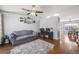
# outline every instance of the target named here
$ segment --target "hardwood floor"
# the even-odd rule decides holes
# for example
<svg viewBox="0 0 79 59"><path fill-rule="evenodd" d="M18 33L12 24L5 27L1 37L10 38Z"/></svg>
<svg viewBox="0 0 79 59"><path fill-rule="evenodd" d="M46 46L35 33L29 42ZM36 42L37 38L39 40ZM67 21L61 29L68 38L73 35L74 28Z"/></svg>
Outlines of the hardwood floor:
<svg viewBox="0 0 79 59"><path fill-rule="evenodd" d="M64 54L75 53L79 53L79 46L76 50L76 48L72 50L67 50L70 48L66 47L63 45L65 44L61 45L60 45L59 41L60 42L59 40L55 40L49 39L40 38L40 39L48 42L55 45L55 47L47 53L50 54ZM9 44L5 44L7 45L0 46L0 54L9 54L11 49L14 47L16 47ZM64 46L64 47L61 48L61 46Z"/></svg>
<svg viewBox="0 0 79 59"><path fill-rule="evenodd" d="M43 40L55 45L55 47L47 53L50 54L60 54L64 53L63 50L60 49L60 47L59 40L46 39L40 38Z"/></svg>
<svg viewBox="0 0 79 59"><path fill-rule="evenodd" d="M13 46L9 44L5 44L7 45L0 46L0 54L9 54L10 50L14 47Z"/></svg>

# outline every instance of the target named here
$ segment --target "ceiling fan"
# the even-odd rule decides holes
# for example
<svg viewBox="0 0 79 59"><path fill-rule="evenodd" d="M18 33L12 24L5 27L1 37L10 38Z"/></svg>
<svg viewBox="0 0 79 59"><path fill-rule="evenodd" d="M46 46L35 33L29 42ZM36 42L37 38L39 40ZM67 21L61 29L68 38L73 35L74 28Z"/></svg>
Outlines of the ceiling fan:
<svg viewBox="0 0 79 59"><path fill-rule="evenodd" d="M38 11L36 10L36 6L34 5L32 5L32 10L27 9L23 8L21 9L28 12L27 15L30 15L37 16L37 13L45 13L42 11Z"/></svg>

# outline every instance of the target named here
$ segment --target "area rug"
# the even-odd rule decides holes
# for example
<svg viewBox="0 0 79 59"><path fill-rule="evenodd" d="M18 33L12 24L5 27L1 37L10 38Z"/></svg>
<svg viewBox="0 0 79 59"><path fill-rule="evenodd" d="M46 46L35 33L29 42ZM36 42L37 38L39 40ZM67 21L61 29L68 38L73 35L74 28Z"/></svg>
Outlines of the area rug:
<svg viewBox="0 0 79 59"><path fill-rule="evenodd" d="M12 49L11 49L10 53L13 54L47 54L48 52L49 51L54 48L54 45L45 41L38 39L36 40L35 40L31 42L23 44L19 46L17 46Z"/></svg>

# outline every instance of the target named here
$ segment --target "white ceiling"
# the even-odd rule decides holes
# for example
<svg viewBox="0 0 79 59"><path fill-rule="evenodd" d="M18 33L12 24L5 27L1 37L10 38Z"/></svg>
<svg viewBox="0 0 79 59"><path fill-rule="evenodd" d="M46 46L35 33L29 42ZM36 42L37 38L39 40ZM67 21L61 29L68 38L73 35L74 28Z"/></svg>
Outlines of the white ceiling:
<svg viewBox="0 0 79 59"><path fill-rule="evenodd" d="M59 13L60 14L60 18L66 20L68 20L70 15L71 17L72 15L71 19L75 19L79 18L79 6L66 5L50 5L44 6L45 5L39 7L42 8L43 11L44 9L45 13L47 12L46 16L48 13L49 16L53 16L55 13Z"/></svg>
<svg viewBox="0 0 79 59"><path fill-rule="evenodd" d="M79 18L79 6L77 5L40 5L35 7L37 7L37 10L41 10L45 12L43 14L39 14L44 17L51 16L52 16L56 13L59 13L60 14L60 18L66 20L70 19L69 18L69 16L73 16L70 18L75 19ZM26 12L21 9L22 8L31 9L33 7L30 5L2 5L1 7L0 5L0 9L8 11L12 11L21 13L25 13Z"/></svg>

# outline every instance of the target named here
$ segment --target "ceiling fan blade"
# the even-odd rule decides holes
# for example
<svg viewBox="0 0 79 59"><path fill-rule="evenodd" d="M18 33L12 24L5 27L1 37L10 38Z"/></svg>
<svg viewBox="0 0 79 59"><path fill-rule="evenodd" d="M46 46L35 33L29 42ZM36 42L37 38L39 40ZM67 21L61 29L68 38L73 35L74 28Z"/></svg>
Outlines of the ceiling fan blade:
<svg viewBox="0 0 79 59"><path fill-rule="evenodd" d="M27 13L27 15L30 15L30 13Z"/></svg>
<svg viewBox="0 0 79 59"><path fill-rule="evenodd" d="M24 8L21 9L27 11L31 12L32 11Z"/></svg>
<svg viewBox="0 0 79 59"><path fill-rule="evenodd" d="M32 6L32 10L27 10L29 9L22 8L22 10L30 12L26 14L29 15L33 13L35 13L35 16L37 16L36 12L37 13L45 13L42 11L37 11L35 7L37 6L33 5Z"/></svg>
<svg viewBox="0 0 79 59"><path fill-rule="evenodd" d="M36 13L45 13L42 11L36 11Z"/></svg>
<svg viewBox="0 0 79 59"><path fill-rule="evenodd" d="M32 13L27 13L27 15L30 15ZM34 15L37 16L37 14Z"/></svg>

